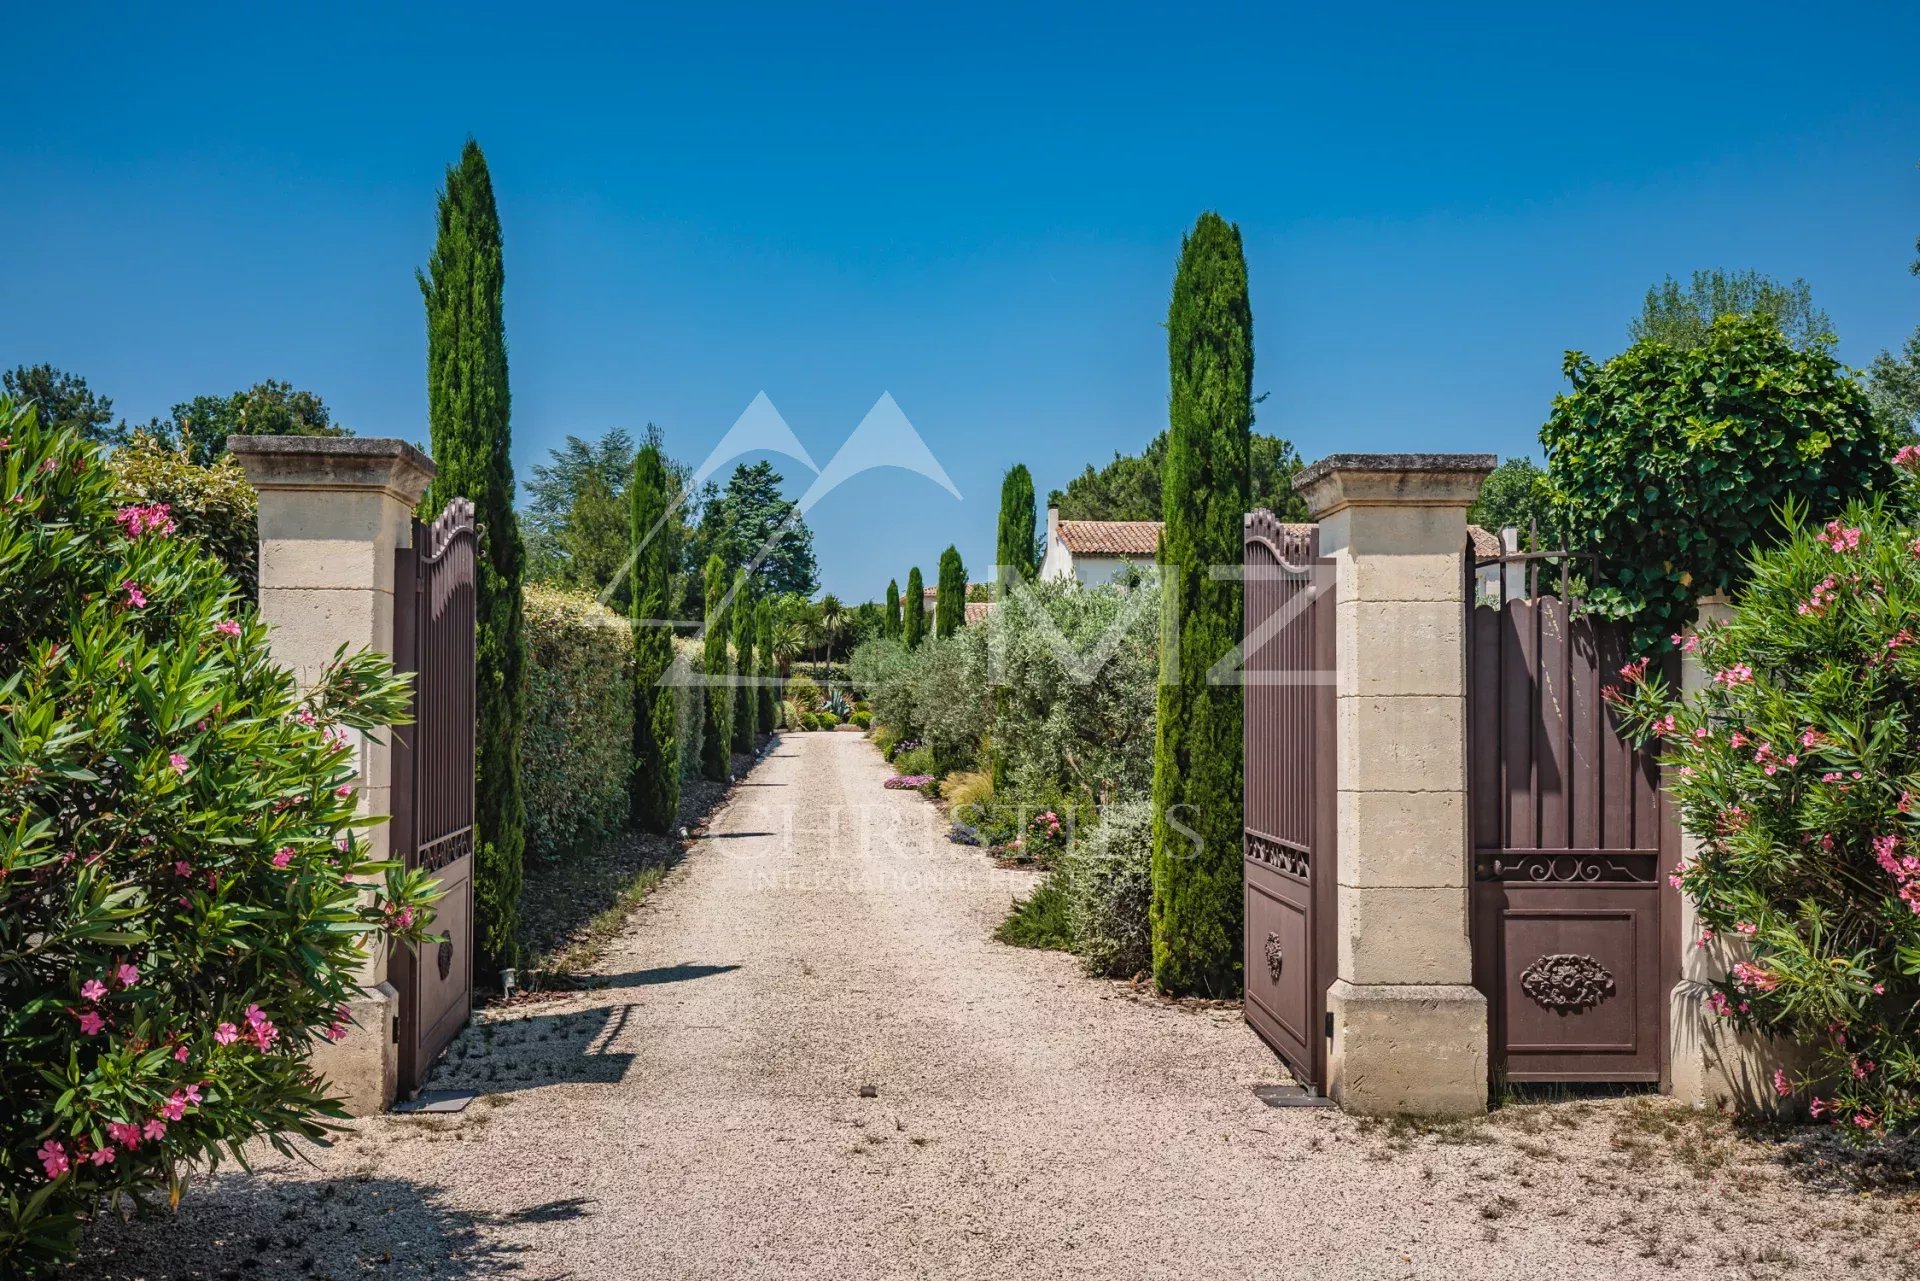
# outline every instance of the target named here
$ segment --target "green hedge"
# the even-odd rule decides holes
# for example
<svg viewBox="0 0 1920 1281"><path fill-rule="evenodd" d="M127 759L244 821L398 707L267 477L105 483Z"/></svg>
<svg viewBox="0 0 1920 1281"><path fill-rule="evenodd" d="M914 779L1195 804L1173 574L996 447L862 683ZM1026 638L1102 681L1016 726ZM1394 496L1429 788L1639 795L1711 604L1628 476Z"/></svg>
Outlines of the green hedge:
<svg viewBox="0 0 1920 1281"><path fill-rule="evenodd" d="M628 621L584 594L529 584L524 591L528 661L527 714L521 736L529 852L547 857L620 828L627 811L626 791L632 766L632 653Z"/></svg>

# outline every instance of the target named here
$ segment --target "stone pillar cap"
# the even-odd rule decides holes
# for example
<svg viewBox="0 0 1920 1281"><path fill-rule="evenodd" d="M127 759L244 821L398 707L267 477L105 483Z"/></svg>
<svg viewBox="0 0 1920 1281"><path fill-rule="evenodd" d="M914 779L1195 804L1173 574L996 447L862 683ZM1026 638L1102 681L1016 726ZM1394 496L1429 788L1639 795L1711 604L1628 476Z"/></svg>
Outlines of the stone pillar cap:
<svg viewBox="0 0 1920 1281"><path fill-rule="evenodd" d="M1467 507L1477 498L1484 479L1497 465L1497 456L1490 454L1377 453L1329 455L1303 469L1292 482L1316 520L1350 506Z"/></svg>
<svg viewBox="0 0 1920 1281"><path fill-rule="evenodd" d="M237 435L228 437L227 448L242 467L250 484L259 490L378 490L389 494L410 508L418 504L437 471L429 456L404 440L390 438Z"/></svg>

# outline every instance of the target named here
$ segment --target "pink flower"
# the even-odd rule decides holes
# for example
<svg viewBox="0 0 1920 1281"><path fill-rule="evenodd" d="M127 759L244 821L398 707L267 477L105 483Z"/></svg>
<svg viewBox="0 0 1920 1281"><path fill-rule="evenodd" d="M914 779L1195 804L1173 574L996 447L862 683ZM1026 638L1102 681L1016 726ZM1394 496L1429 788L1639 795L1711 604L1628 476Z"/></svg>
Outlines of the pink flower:
<svg viewBox="0 0 1920 1281"><path fill-rule="evenodd" d="M117 1153L111 1145L104 1145L94 1151L89 1158L94 1165L101 1166L108 1164L116 1159Z"/></svg>
<svg viewBox="0 0 1920 1281"><path fill-rule="evenodd" d="M80 1029L84 1035L93 1036L100 1034L105 1029L105 1022L102 1016L94 1011L86 1011L78 1015L78 1021Z"/></svg>
<svg viewBox="0 0 1920 1281"><path fill-rule="evenodd" d="M183 1064L187 1062L189 1057L189 1051L188 1046L183 1043L176 1047L173 1056L175 1061Z"/></svg>
<svg viewBox="0 0 1920 1281"><path fill-rule="evenodd" d="M168 536L175 532L175 522L171 519L169 506L163 502L149 505L131 505L117 510L115 518L128 538L133 539L151 533L161 536Z"/></svg>
<svg viewBox="0 0 1920 1281"><path fill-rule="evenodd" d="M1875 995L1884 995L1884 984L1880 983L1876 983L1872 985L1872 990Z"/></svg>
<svg viewBox="0 0 1920 1281"><path fill-rule="evenodd" d="M107 993L107 989L104 983L97 979L90 979L82 984L80 991L82 998L90 1002L99 1002Z"/></svg>
<svg viewBox="0 0 1920 1281"><path fill-rule="evenodd" d="M185 756L177 752L169 754L169 766L179 775L186 775L188 768L188 762Z"/></svg>
<svg viewBox="0 0 1920 1281"><path fill-rule="evenodd" d="M107 1134L118 1144L130 1151L137 1150L141 1142L141 1132L139 1127L133 1123L114 1121L106 1125Z"/></svg>
<svg viewBox="0 0 1920 1281"><path fill-rule="evenodd" d="M257 1049L263 1053L267 1052L277 1039L278 1035L277 1028L270 1022L263 1021L253 1027L251 1035Z"/></svg>
<svg viewBox="0 0 1920 1281"><path fill-rule="evenodd" d="M1715 674L1714 680L1729 688L1751 682L1753 678L1752 668L1745 664L1736 664Z"/></svg>
<svg viewBox="0 0 1920 1281"><path fill-rule="evenodd" d="M342 799L351 797L354 791L350 785L342 785L335 789L335 795Z"/></svg>
<svg viewBox="0 0 1920 1281"><path fill-rule="evenodd" d="M1620 668L1620 675L1628 684L1640 684L1644 679L1649 660L1644 657L1628 663Z"/></svg>
<svg viewBox="0 0 1920 1281"><path fill-rule="evenodd" d="M238 1039L238 1031L233 1023L223 1021L218 1025L214 1034L214 1038L217 1043L223 1045L231 1044Z"/></svg>
<svg viewBox="0 0 1920 1281"><path fill-rule="evenodd" d="M1737 932L1743 935L1751 936L1757 934L1759 928L1751 922L1741 921L1736 923L1735 927Z"/></svg>
<svg viewBox="0 0 1920 1281"><path fill-rule="evenodd" d="M335 1021L324 1034L327 1040L338 1042L347 1035L348 1030L345 1024Z"/></svg>
<svg viewBox="0 0 1920 1281"><path fill-rule="evenodd" d="M237 621L229 619L216 624L215 629L217 633L230 638L236 638L240 637L242 630L240 625Z"/></svg>
<svg viewBox="0 0 1920 1281"><path fill-rule="evenodd" d="M1902 447L1896 453L1894 460L1895 465L1910 470L1920 470L1920 446L1910 444Z"/></svg>
<svg viewBox="0 0 1920 1281"><path fill-rule="evenodd" d="M303 707L296 715L295 720L302 725L308 727L314 726L316 720L315 716L310 708Z"/></svg>
<svg viewBox="0 0 1920 1281"><path fill-rule="evenodd" d="M129 603L133 608L143 608L147 602L147 598L138 584L132 580L124 580L122 586L127 595Z"/></svg>
<svg viewBox="0 0 1920 1281"><path fill-rule="evenodd" d="M1675 632L1671 638L1672 644L1686 654L1698 651L1698 635Z"/></svg>
<svg viewBox="0 0 1920 1281"><path fill-rule="evenodd" d="M1730 745L1736 749L1744 746L1749 740L1742 732L1735 730L1730 737Z"/></svg>
<svg viewBox="0 0 1920 1281"><path fill-rule="evenodd" d="M200 1086L191 1084L184 1088L184 1097L189 1104L198 1105L201 1101Z"/></svg>
<svg viewBox="0 0 1920 1281"><path fill-rule="evenodd" d="M182 877L188 877L192 875L193 870L190 864L184 860L176 860L173 868L175 875Z"/></svg>
<svg viewBox="0 0 1920 1281"><path fill-rule="evenodd" d="M49 1180L55 1179L68 1172L70 1165L68 1154L64 1146L56 1140L48 1139L41 1145L36 1154Z"/></svg>
<svg viewBox="0 0 1920 1281"><path fill-rule="evenodd" d="M144 1125L142 1131L144 1138L156 1141L164 1138L167 1128L166 1123L157 1117L148 1120Z"/></svg>
<svg viewBox="0 0 1920 1281"><path fill-rule="evenodd" d="M295 852L291 847L282 847L272 857L273 867L285 869L293 860Z"/></svg>
<svg viewBox="0 0 1920 1281"><path fill-rule="evenodd" d="M268 1020L261 1008L256 1004L251 1004L246 1011L246 1018L249 1024L255 1027L265 1024Z"/></svg>
<svg viewBox="0 0 1920 1281"><path fill-rule="evenodd" d="M121 963L116 972L116 976L122 987L133 987L139 979L139 971L137 967L129 963Z"/></svg>
<svg viewBox="0 0 1920 1281"><path fill-rule="evenodd" d="M1862 531L1857 528L1844 527L1837 519L1828 523L1823 534L1816 536L1816 540L1826 545L1834 552L1844 553L1858 548Z"/></svg>
<svg viewBox="0 0 1920 1281"><path fill-rule="evenodd" d="M183 1118L186 1110L187 1101L183 1093L176 1089L161 1109L161 1115L171 1121L178 1121Z"/></svg>
<svg viewBox="0 0 1920 1281"><path fill-rule="evenodd" d="M1816 1096L1810 1100L1809 1109L1810 1114L1816 1118L1823 1116L1829 1109L1829 1105L1823 1100Z"/></svg>
<svg viewBox="0 0 1920 1281"><path fill-rule="evenodd" d="M1792 1093L1792 1087L1783 1069L1776 1068L1773 1074L1772 1081L1776 1094L1781 1097L1786 1097Z"/></svg>
<svg viewBox="0 0 1920 1281"><path fill-rule="evenodd" d="M1833 783L1842 781L1843 775L1838 772L1826 772L1821 777L1822 783Z"/></svg>

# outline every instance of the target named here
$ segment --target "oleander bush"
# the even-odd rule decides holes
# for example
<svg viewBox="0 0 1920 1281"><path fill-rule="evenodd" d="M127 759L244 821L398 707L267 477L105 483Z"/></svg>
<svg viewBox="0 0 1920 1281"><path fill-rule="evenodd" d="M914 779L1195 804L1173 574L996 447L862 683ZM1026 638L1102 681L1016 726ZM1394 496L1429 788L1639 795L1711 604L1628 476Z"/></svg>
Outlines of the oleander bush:
<svg viewBox="0 0 1920 1281"><path fill-rule="evenodd" d="M356 735L404 715L405 686L376 655L339 655L310 690L270 660L265 629L219 562L181 531L167 504L124 504L94 448L73 433L40 427L32 410L0 400L0 1001L0 1275L50 1272L73 1253L86 1218L128 1196L181 1196L191 1171L262 1137L288 1152L290 1137L320 1138L341 1109L307 1058L321 1038L340 1036L371 935L386 932L408 945L426 939L433 891L428 878L371 859L354 793Z"/></svg>
<svg viewBox="0 0 1920 1281"><path fill-rule="evenodd" d="M527 652L527 716L521 728L521 746L528 853L546 858L621 829L629 813L628 790L633 767L633 651L629 621L584 593L528 584L523 590Z"/></svg>
<svg viewBox="0 0 1920 1281"><path fill-rule="evenodd" d="M1781 1096L1806 1096L1810 1110L1857 1136L1920 1131L1920 528L1906 499L1881 495L1822 525L1790 507L1783 542L1748 557L1732 621L1673 636L1673 644L1697 651L1712 680L1698 697L1681 701L1642 659L1629 664L1608 692L1634 729L1663 739L1670 792L1678 799L1685 827L1701 840L1697 860L1674 869L1673 879L1699 907L1703 944L1717 938L1736 955L1730 975L1707 996L1711 1016L1812 1047L1815 1066L1803 1075L1775 1074ZM1899 451L1904 468L1920 467L1920 448Z"/></svg>

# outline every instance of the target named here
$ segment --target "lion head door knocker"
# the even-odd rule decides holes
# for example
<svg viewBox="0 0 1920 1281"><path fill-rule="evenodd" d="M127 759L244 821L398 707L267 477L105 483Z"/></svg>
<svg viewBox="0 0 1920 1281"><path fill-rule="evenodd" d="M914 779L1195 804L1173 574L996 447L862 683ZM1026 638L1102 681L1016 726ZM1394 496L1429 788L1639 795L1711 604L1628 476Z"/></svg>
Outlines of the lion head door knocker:
<svg viewBox="0 0 1920 1281"><path fill-rule="evenodd" d="M437 950L437 964L439 976L443 981L449 978L454 956L454 948L450 934L442 937Z"/></svg>
<svg viewBox="0 0 1920 1281"><path fill-rule="evenodd" d="M1264 954L1271 981L1277 982L1282 974L1284 955L1278 934L1270 932L1265 939Z"/></svg>

